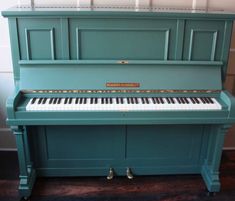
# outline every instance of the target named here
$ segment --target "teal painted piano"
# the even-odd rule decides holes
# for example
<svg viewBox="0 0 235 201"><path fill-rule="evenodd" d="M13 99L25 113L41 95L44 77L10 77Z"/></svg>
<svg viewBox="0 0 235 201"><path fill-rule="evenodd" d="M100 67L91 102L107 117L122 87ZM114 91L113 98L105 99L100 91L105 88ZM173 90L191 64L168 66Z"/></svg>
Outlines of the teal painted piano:
<svg viewBox="0 0 235 201"><path fill-rule="evenodd" d="M209 192L216 192L220 191L219 168L224 139L227 130L235 121L235 99L223 87L227 65L232 26L235 15L223 12L195 10L145 9L136 10L129 8L125 9L85 8L50 8L42 7L26 8L13 8L1 13L9 19L15 87L15 92L7 101L7 121L16 137L20 170L20 179L19 190L22 197L30 196L36 177L67 176L105 176L109 179L124 175L129 179L143 175L182 174L201 174Z"/></svg>

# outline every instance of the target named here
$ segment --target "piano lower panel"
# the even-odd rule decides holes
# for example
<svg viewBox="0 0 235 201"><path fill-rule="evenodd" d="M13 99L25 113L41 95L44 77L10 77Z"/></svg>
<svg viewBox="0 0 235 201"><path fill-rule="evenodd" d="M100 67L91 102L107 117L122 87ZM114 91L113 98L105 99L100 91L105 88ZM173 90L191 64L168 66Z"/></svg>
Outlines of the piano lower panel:
<svg viewBox="0 0 235 201"><path fill-rule="evenodd" d="M28 135L31 142L31 152L33 155L33 162L38 175L43 176L104 176L108 174L109 168L114 168L115 174L122 176L126 174L126 168L130 167L134 175L180 174L191 173L200 173L203 162L205 157L209 134L205 134L205 130L210 126L196 125L149 125L145 126L125 125L119 126L112 125L108 126L32 126L28 128Z"/></svg>

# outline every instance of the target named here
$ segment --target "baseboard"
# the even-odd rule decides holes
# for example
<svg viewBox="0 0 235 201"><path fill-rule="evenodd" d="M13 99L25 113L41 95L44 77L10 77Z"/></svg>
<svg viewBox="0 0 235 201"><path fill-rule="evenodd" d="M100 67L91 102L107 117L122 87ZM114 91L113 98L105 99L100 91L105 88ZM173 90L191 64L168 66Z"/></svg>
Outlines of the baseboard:
<svg viewBox="0 0 235 201"><path fill-rule="evenodd" d="M224 147L223 150L226 151L235 151L235 147Z"/></svg>
<svg viewBox="0 0 235 201"><path fill-rule="evenodd" d="M0 151L17 151L17 148L0 148Z"/></svg>
<svg viewBox="0 0 235 201"><path fill-rule="evenodd" d="M17 148L0 148L0 151L17 151ZM235 151L235 147L224 147L223 150L226 151Z"/></svg>
<svg viewBox="0 0 235 201"><path fill-rule="evenodd" d="M0 128L0 132L6 132L10 131L11 133L11 129L9 128Z"/></svg>

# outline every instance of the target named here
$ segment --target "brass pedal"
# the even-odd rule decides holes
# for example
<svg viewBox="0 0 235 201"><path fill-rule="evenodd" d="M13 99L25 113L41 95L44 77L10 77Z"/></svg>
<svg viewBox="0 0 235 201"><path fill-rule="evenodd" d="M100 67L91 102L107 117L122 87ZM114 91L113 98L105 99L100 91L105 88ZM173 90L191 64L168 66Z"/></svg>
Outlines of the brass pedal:
<svg viewBox="0 0 235 201"><path fill-rule="evenodd" d="M130 168L128 167L126 171L126 175L128 179L133 179L134 177L132 173Z"/></svg>
<svg viewBox="0 0 235 201"><path fill-rule="evenodd" d="M112 180L114 176L114 173L113 168L110 168L109 171L107 178L107 180Z"/></svg>

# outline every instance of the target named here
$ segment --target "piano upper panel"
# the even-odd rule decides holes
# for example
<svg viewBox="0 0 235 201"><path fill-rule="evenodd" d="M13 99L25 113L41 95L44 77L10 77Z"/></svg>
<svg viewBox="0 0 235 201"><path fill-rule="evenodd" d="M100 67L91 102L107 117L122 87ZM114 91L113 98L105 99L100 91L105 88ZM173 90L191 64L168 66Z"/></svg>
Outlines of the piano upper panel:
<svg viewBox="0 0 235 201"><path fill-rule="evenodd" d="M57 78L61 76L54 73L56 68L61 69L65 73L67 78L72 77L70 84L64 88L77 88L86 84L78 82L82 81L86 78L80 79L81 76L89 76L91 69L103 80L99 82L107 82L107 77L102 78L101 74L111 71L117 74L114 81L127 81L126 76L127 70L132 72L130 82L137 81L143 72L139 70L141 65L145 68L148 64L152 62L151 67L147 66L149 72L157 74L153 68L166 69L164 73L169 73L168 71L180 70L184 73L185 65L180 69L181 62L187 62L188 66L193 66L194 61L206 63L201 63L200 67L196 66L198 73L193 70L190 75L186 73L188 77L186 81L191 80L205 84L205 81L198 79L194 79L193 73L197 77L209 76L208 83L203 89L217 89L222 89L221 75L218 79L219 74L218 69L221 68L222 80L226 71L232 24L234 15L221 12L189 11L169 10L166 13L159 10L145 11L141 10L139 11L128 9L124 11L116 10L116 11L80 9L72 8L36 8L32 9L28 8L16 8L8 11L4 11L3 15L9 17L10 30L15 80L19 83L21 89L31 88L29 81L30 79L33 88L46 88L40 85L35 86L35 73L41 73L44 66L48 79L53 80L57 83ZM147 84L150 89L155 88L159 89L165 82L160 83L153 81L151 85ZM176 65L172 65L168 63L163 67L160 63L170 61L174 61ZM75 72L79 74L81 70L78 81L74 81L73 77ZM97 82L93 82L93 86L87 85L91 90L97 86ZM178 87L173 80L171 86L165 88L170 88ZM190 88L201 88L196 82ZM160 72L156 79L162 80L158 78L163 76ZM208 64L215 67L208 70ZM215 62L221 62L219 68ZM23 81L28 76L27 84ZM213 76L217 77L213 80L209 81ZM122 65L132 62L132 65ZM52 82L52 86L47 86L50 88L55 87ZM169 74L169 80L173 77ZM81 65L83 64L93 64L91 65ZM119 66L121 70L116 70ZM112 72L108 76L112 77ZM183 86L179 83L179 87ZM63 66L60 64L67 64Z"/></svg>
<svg viewBox="0 0 235 201"><path fill-rule="evenodd" d="M228 21L213 19L208 20L192 19L175 19L154 17L150 18L123 18L113 19L111 14L109 18L96 17L87 19L83 17L68 17L65 21L59 18L49 18L46 20L37 17L27 18L19 18L17 21L19 38L20 56L20 60L58 60L62 59L83 60L176 60L209 61L221 61L221 57L224 51L222 51L226 42L226 30L230 33L231 25Z"/></svg>

